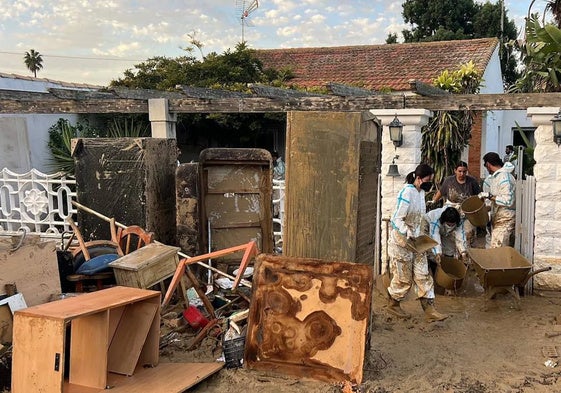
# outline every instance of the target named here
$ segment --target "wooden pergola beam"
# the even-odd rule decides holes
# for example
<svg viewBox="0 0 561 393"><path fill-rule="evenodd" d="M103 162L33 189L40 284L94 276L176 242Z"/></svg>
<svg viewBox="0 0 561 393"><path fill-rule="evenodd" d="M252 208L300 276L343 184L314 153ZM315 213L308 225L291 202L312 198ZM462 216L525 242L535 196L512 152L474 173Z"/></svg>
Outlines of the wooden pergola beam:
<svg viewBox="0 0 561 393"><path fill-rule="evenodd" d="M262 97L209 99L193 98L169 98L169 112L180 113L254 113L300 111L362 111L370 109L408 109L419 108L431 110L524 110L530 107L561 106L561 93L529 93L527 94L499 94L449 95L425 97L421 96L393 95L389 94L361 97L324 96L320 97L289 97L267 98ZM148 113L148 98L88 98L76 99L58 98L48 93L27 93L2 90L0 94L0 114L46 114L69 113Z"/></svg>

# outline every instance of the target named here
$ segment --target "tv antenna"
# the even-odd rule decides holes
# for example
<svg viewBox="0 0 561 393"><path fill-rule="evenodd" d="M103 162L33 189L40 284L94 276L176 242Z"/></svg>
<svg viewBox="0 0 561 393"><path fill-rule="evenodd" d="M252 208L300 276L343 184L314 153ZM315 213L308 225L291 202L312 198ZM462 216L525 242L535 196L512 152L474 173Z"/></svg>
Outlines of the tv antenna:
<svg viewBox="0 0 561 393"><path fill-rule="evenodd" d="M236 0L238 15L240 16L241 30L242 31L241 38L241 42L245 42L245 26L252 26L248 20L249 15L257 9L259 5L258 0Z"/></svg>

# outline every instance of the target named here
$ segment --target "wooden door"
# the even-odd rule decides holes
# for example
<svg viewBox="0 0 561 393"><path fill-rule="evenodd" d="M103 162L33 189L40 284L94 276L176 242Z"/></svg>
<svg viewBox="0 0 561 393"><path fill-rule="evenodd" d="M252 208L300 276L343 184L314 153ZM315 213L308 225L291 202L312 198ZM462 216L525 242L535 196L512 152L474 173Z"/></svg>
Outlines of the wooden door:
<svg viewBox="0 0 561 393"><path fill-rule="evenodd" d="M205 150L200 154L201 176L201 189L202 211L201 228L203 243L201 250L208 251L214 251L246 243L252 240L256 241L260 250L264 252L272 252L273 245L272 224L272 187L271 156L268 151L261 149L236 149L214 148ZM230 254L222 260L240 260L242 253Z"/></svg>
<svg viewBox="0 0 561 393"><path fill-rule="evenodd" d="M12 393L42 392L49 393L54 392L58 393L62 391L65 363L64 356L65 326L64 321L24 315L14 314L12 389Z"/></svg>

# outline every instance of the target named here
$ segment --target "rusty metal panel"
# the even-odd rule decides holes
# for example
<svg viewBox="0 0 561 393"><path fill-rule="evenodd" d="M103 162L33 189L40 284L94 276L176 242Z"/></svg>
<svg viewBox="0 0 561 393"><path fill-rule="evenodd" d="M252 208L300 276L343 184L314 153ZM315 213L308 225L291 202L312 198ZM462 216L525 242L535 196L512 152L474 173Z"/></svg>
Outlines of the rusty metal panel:
<svg viewBox="0 0 561 393"><path fill-rule="evenodd" d="M272 214L272 160L269 152L262 149L217 148L203 150L200 155L201 193L201 234L202 240L201 249L208 250L218 250L227 248L253 240L257 242L259 249L265 252L272 252L273 247ZM222 260L239 260L242 254L238 253L222 258Z"/></svg>
<svg viewBox="0 0 561 393"><path fill-rule="evenodd" d="M294 258L261 254L257 258L254 275L252 301L250 307L245 353L245 363L249 368L282 372L299 377L312 378L328 382L348 380L355 383L361 383L371 305L371 297L373 280L372 269L368 265L345 262L335 262L306 258Z"/></svg>
<svg viewBox="0 0 561 393"><path fill-rule="evenodd" d="M372 263L374 258L376 220L377 180L381 159L380 126L370 113L350 112L346 113L290 112L287 117L288 122L287 139L286 200L284 245L283 254L289 256L319 258L328 260Z"/></svg>

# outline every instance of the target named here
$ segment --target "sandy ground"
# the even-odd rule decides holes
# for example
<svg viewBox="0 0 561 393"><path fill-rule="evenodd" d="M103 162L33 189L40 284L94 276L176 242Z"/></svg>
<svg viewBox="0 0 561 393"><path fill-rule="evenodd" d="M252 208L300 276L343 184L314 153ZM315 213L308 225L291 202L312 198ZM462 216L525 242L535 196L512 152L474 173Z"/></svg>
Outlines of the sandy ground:
<svg viewBox="0 0 561 393"><path fill-rule="evenodd" d="M373 322L370 348L365 359L363 382L352 389L357 392L460 392L465 393L502 392L561 392L561 360L550 356L558 350L561 355L561 336L546 337L545 332L554 332L556 324L561 324L561 298L530 296L520 298L521 310L515 310L511 295L499 295L491 301L485 301L483 291L474 275L465 278L463 288L453 295L438 295L436 301L437 309L450 315L446 322L425 323L419 302L414 299L405 300L402 307L413 315L409 320L399 320L385 312L385 298L377 292L373 299ZM193 387L188 392L236 392L249 391L290 393L295 392L342 392L341 386L312 381L297 380L287 376L260 372L241 368L222 370ZM162 350L162 361L213 361L221 355L219 341L208 338L196 351L185 351L181 349L182 342L175 343ZM549 367L544 364L550 358L560 362L559 366Z"/></svg>

